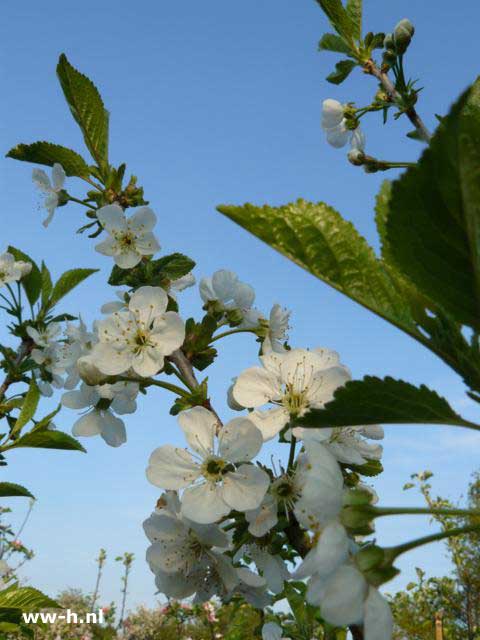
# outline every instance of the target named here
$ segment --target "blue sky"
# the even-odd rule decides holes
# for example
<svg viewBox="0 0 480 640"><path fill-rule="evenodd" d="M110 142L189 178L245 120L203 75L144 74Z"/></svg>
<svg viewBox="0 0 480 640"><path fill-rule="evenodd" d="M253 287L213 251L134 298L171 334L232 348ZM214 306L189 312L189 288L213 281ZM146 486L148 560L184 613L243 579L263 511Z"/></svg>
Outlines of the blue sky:
<svg viewBox="0 0 480 640"><path fill-rule="evenodd" d="M372 80L357 71L339 88L323 80L334 66L335 56L316 53L317 41L328 25L313 0L209 1L117 3L88 0L75 4L52 0L47 7L37 3L10 3L4 7L1 29L3 99L0 105L2 154L17 143L46 139L84 152L81 136L68 111L55 76L56 61L61 52L96 82L111 113L111 160L137 175L158 218L157 233L164 253L180 250L197 260L196 276L208 275L218 268L231 268L257 289L257 305L266 311L276 301L293 309L291 343L303 347L323 346L336 349L357 378L365 374L391 375L436 388L467 416L475 418L475 410L457 378L438 359L404 335L295 266L214 211L218 203L282 204L301 197L334 205L377 247L371 207L383 175L368 176L346 162L345 153L328 147L320 129L320 104L326 96L367 105L376 88ZM35 450L14 451L4 472L7 479L28 485L39 499L23 538L38 554L23 572L34 584L52 594L67 586L93 588L95 555L101 546L109 552L103 592L105 602L118 595L120 571L112 559L127 549L138 555L131 579L130 604L155 602L153 580L143 559L146 544L140 524L152 509L158 493L145 479L144 471L149 453L163 442L182 443L175 419L168 415L171 397L154 392L141 402L137 414L127 418L128 443L115 451L96 438L85 442L89 454ZM463 1L461 14L449 0L427 3L404 0L400 8L394 3L365 1L367 30L387 31L407 15L418 29L408 57L407 70L425 87L418 106L429 127L478 73L470 61L478 58L479 4L473 0ZM3 158L1 164L2 246L14 243L38 260L45 259L55 275L78 265L101 269L66 302L66 310L93 321L102 303L112 298L113 290L105 283L112 263L93 250L94 241L74 233L83 222L76 204L61 209L47 231L40 224L39 198L31 182L31 166ZM402 486L412 472L428 468L436 473L435 488L451 499L460 496L478 462L479 435L458 429L392 426L385 429L385 473L376 483L383 505L419 503L414 493L404 494ZM238 336L223 344L220 359L209 371L210 389L216 406L226 415L224 396L231 377L256 362L256 344L247 336ZM384 128L374 115L365 125L370 154L389 160L415 160L422 147L404 136L412 128L403 119ZM443 548L439 545L413 553L400 562L404 572L389 588L399 588L413 577L413 566L423 566L432 576L449 570ZM431 530L427 518L396 518L378 523L379 543L392 544ZM196 289L182 296L182 315L201 315ZM57 418L58 427L69 431L76 415L66 410ZM84 192L73 179L68 189L77 196ZM12 501L19 521L23 502Z"/></svg>

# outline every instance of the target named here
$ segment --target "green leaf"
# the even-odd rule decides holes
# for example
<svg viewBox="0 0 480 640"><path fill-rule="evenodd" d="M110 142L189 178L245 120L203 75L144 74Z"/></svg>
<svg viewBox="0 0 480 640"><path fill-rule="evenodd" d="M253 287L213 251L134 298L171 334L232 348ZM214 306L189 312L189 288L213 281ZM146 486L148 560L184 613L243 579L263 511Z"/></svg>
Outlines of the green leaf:
<svg viewBox="0 0 480 640"><path fill-rule="evenodd" d="M98 269L93 269L80 268L76 269L70 270L62 274L54 286L48 303L48 309L52 308L56 303L92 274L98 271Z"/></svg>
<svg viewBox="0 0 480 640"><path fill-rule="evenodd" d="M32 587L19 587L15 584L10 587L0 591L0 608L17 609L24 611L32 612L47 608L62 608L55 600L50 598L40 591Z"/></svg>
<svg viewBox="0 0 480 640"><path fill-rule="evenodd" d="M354 35L357 39L361 39L362 27L362 0L347 0L346 11L355 26L355 30Z"/></svg>
<svg viewBox="0 0 480 640"><path fill-rule="evenodd" d="M341 0L316 0L326 15L333 27L342 38L348 42L352 41L358 31L358 26L353 22L351 17L347 12L342 4Z"/></svg>
<svg viewBox="0 0 480 640"><path fill-rule="evenodd" d="M380 475L383 471L383 465L379 460L371 459L362 465L358 465L348 464L348 468L357 473L364 476L370 477L374 477Z"/></svg>
<svg viewBox="0 0 480 640"><path fill-rule="evenodd" d="M27 393L24 399L20 413L12 430L12 434L16 434L20 432L23 427L32 419L35 414L40 398L40 392L34 379L32 379Z"/></svg>
<svg viewBox="0 0 480 640"><path fill-rule="evenodd" d="M356 66L356 62L352 60L342 60L337 62L335 66L335 71L328 75L326 79L330 83L338 85L342 83L349 75L355 66Z"/></svg>
<svg viewBox="0 0 480 640"><path fill-rule="evenodd" d="M105 108L101 97L97 89L90 79L81 73L71 65L64 54L62 54L57 65L57 74L72 115L80 127L87 147L100 168L105 167L108 162L109 114Z"/></svg>
<svg viewBox="0 0 480 640"><path fill-rule="evenodd" d="M52 291L53 287L51 275L49 270L42 260L41 269L42 286L41 293L41 303L43 308L45 308Z"/></svg>
<svg viewBox="0 0 480 640"><path fill-rule="evenodd" d="M76 450L86 452L86 451L79 441L64 432L51 430L33 430L20 438L12 445L8 448L23 448L28 447L67 450Z"/></svg>
<svg viewBox="0 0 480 640"><path fill-rule="evenodd" d="M335 34L329 33L325 33L322 37L319 43L318 47L320 51L327 51L345 54L348 55L352 55L352 50L344 40L339 36Z"/></svg>
<svg viewBox="0 0 480 640"><path fill-rule="evenodd" d="M190 258L180 253L174 253L155 260L140 263L138 266L132 269L122 269L115 265L112 270L108 283L114 286L125 285L136 288L143 285L148 285L168 287L171 282L191 272L195 266L195 262Z"/></svg>
<svg viewBox="0 0 480 640"><path fill-rule="evenodd" d="M389 377L382 379L371 376L367 376L361 380L350 381L336 391L333 400L326 404L324 408L312 410L297 422L307 427L348 426L368 425L380 423L391 424L439 424L462 426L479 429L477 425L465 420L455 412L445 399L424 385L417 387L407 382Z"/></svg>
<svg viewBox="0 0 480 640"><path fill-rule="evenodd" d="M42 279L40 271L33 259L23 252L15 247L9 246L6 250L13 255L14 255L15 259L21 261L29 262L32 266L30 273L22 278L21 283L22 285L28 300L32 305L37 301L41 293Z"/></svg>
<svg viewBox="0 0 480 640"><path fill-rule="evenodd" d="M457 322L480 330L480 182L479 178L480 156L480 79L460 99L440 125L430 144L416 167L411 168L393 183L387 231L393 257L398 267L416 286L453 316Z"/></svg>
<svg viewBox="0 0 480 640"><path fill-rule="evenodd" d="M24 487L18 484L9 482L0 482L0 497L25 497L34 498L34 496Z"/></svg>
<svg viewBox="0 0 480 640"><path fill-rule="evenodd" d="M413 319L408 305L397 290L396 285L381 261L377 259L373 250L350 222L346 221L331 207L323 203L310 203L303 200L279 207L259 207L249 204L242 206L223 205L218 207L219 211L245 228L297 264L335 288L417 338L422 338Z"/></svg>
<svg viewBox="0 0 480 640"><path fill-rule="evenodd" d="M90 171L86 162L79 154L72 150L63 146L42 141L40 141L30 144L19 144L10 150L6 155L14 159L48 166L52 166L56 163L61 164L67 176L86 177L90 176Z"/></svg>

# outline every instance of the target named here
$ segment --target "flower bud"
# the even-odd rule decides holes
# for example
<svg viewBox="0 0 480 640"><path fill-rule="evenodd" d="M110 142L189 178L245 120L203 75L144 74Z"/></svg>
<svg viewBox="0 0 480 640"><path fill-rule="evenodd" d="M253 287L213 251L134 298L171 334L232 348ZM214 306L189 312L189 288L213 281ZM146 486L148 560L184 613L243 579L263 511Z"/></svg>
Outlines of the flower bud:
<svg viewBox="0 0 480 640"><path fill-rule="evenodd" d="M395 52L395 44L393 36L394 35L390 33L385 35L383 46L384 44L384 48L388 51Z"/></svg>
<svg viewBox="0 0 480 640"><path fill-rule="evenodd" d="M370 508L366 505L362 506L348 506L344 507L340 515L340 522L351 532L360 535L368 535L374 531L374 528L372 524L373 516Z"/></svg>
<svg viewBox="0 0 480 640"><path fill-rule="evenodd" d="M369 505L373 498L372 492L365 488L354 488L348 490L344 492L343 502L344 506L360 506Z"/></svg>
<svg viewBox="0 0 480 640"><path fill-rule="evenodd" d="M387 65L388 66L392 66L396 61L397 56L394 52L387 50L383 52L382 58L383 64Z"/></svg>
<svg viewBox="0 0 480 640"><path fill-rule="evenodd" d="M107 378L95 365L91 356L87 355L79 358L77 362L77 368L81 379L88 385L92 386L100 384L104 382Z"/></svg>
<svg viewBox="0 0 480 640"><path fill-rule="evenodd" d="M407 19L404 19L399 22L395 28L394 33L395 46L398 53L403 54L405 53L409 45L414 34L414 28L411 22Z"/></svg>

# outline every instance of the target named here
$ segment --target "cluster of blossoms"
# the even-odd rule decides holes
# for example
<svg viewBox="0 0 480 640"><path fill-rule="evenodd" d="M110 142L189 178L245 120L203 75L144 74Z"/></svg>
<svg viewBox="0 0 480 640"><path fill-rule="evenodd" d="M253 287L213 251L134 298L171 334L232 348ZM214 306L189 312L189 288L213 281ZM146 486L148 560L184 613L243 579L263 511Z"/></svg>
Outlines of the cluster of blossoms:
<svg viewBox="0 0 480 640"><path fill-rule="evenodd" d="M363 545L341 519L349 491L346 469L381 460L383 431L380 426L311 429L298 422L312 409L321 409L351 377L336 353L327 349L291 348L288 343L289 312L276 303L267 317L254 306L255 291L232 272L223 269L200 281L199 290L205 312L217 328L231 328L210 340L242 331L254 333L261 345L260 364L238 374L227 392L229 408L243 414L223 423L206 397L185 401L196 389L173 364L177 353L185 358L190 329L179 314L175 293L195 283L192 273L155 285L146 284L117 292L118 300L102 305L103 318L95 321L90 332L82 321L68 324L63 332L59 322L26 330L34 345L32 353L43 394L50 395L53 387L64 388L63 406L84 412L72 427L75 436L99 435L112 447L126 442L126 427L120 416L136 411L138 394L155 384L182 394L178 422L189 448L161 445L151 455L146 473L149 481L163 491L155 510L143 525L150 544L146 555L158 589L171 599L193 597L195 602L206 603L215 595L227 602L239 594L254 607L263 608L273 603L291 577L307 581L307 602L320 607L322 618L334 626L364 625L365 640L389 640L393 626L389 607L376 588L368 584L354 558ZM108 237L95 247L100 253L112 257L117 268L127 270L146 265L160 247L153 233L157 217L149 207L141 206L129 218L117 203L98 208L96 218ZM341 146L350 141L353 150L363 150L364 139L360 129L351 126L348 107L331 100L325 102L322 123L333 146ZM261 461L267 441L278 440L290 446L288 467L270 468ZM33 177L48 194L48 207L58 206L63 179L59 168L55 167L52 186L39 172ZM301 531L307 549L300 565L293 560L285 530L294 525ZM173 371L187 387L185 391L155 378ZM266 640L282 638L282 629L271 623L265 625L263 636ZM356 488L368 494L372 505L376 498L373 489L357 484Z"/></svg>

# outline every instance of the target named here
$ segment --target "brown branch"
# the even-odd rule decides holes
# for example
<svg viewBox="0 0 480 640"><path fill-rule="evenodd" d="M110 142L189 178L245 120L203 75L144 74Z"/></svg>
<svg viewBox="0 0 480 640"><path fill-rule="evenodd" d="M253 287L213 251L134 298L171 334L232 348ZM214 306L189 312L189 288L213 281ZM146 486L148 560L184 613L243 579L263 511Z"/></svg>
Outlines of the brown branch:
<svg viewBox="0 0 480 640"><path fill-rule="evenodd" d="M386 73L377 67L373 60L369 60L364 66L365 73L372 75L379 81L392 102L400 104L403 99ZM415 128L422 140L429 143L432 137L429 131L414 107L412 105L405 113Z"/></svg>
<svg viewBox="0 0 480 640"><path fill-rule="evenodd" d="M200 386L193 369L193 366L181 348L179 348L166 358L175 365L176 365L180 373L191 390L198 388ZM219 416L213 407L209 399L206 400L205 407L215 415L221 427L223 424Z"/></svg>

